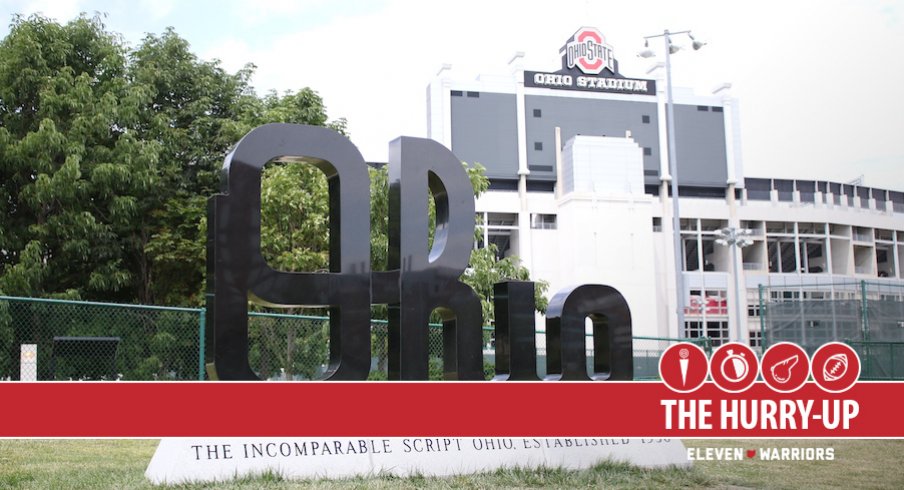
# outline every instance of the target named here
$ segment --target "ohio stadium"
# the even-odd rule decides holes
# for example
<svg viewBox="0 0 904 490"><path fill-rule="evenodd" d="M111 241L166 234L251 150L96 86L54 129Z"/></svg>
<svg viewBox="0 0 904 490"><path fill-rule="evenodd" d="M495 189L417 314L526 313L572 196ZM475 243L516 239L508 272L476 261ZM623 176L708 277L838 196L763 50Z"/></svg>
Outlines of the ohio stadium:
<svg viewBox="0 0 904 490"><path fill-rule="evenodd" d="M902 340L904 308L904 191L864 186L860 181L831 183L814 174L791 180L745 174L740 133L739 103L726 82L707 93L676 87L669 92L667 66L659 62L639 77L621 73L613 50L599 30L584 26L561 47L562 67L525 68L521 52L508 61L509 75L459 79L447 65L428 83L428 136L448 146L461 160L485 165L491 189L477 200L477 211L485 226L479 247L494 243L500 255L517 255L534 277L549 280L551 292L571 283L607 283L622 292L630 305L635 335L676 338L708 337L716 344L732 340L759 346L766 341L792 340L813 349L828 340L891 342ZM677 201L671 200L677 183Z"/></svg>

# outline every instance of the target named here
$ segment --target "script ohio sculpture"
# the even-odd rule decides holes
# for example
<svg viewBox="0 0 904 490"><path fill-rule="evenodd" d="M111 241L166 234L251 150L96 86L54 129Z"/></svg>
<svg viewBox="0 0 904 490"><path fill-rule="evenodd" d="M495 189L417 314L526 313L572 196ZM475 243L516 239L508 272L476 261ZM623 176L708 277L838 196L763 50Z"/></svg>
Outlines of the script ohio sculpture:
<svg viewBox="0 0 904 490"><path fill-rule="evenodd" d="M323 380L365 380L371 365L370 305L388 304L388 378L404 380L428 379L428 323L431 312L438 311L443 319L443 366L446 379L483 380L481 303L476 293L459 279L466 267L473 247L475 210L472 186L460 162L449 150L433 140L401 136L389 144L389 271L370 271L370 194L368 168L358 149L346 137L326 128L289 124L269 124L254 129L241 140L223 162L223 193L211 197L208 206L207 287L207 331L212 333L212 358L219 380L258 380L248 362L248 301L273 307L316 306L329 308L329 361ZM584 285L561 290L550 302L547 314L547 379L576 380L629 380L633 378L630 311L621 293L608 286ZM260 185L263 167L271 161L301 162L315 166L327 175L329 196L329 272L285 272L272 269L263 258L260 247L261 213ZM533 282L509 281L495 285L496 347L496 380L537 380ZM436 222L433 244L428 250L428 193L434 195ZM593 368L587 372L585 322L588 317L593 325Z"/></svg>

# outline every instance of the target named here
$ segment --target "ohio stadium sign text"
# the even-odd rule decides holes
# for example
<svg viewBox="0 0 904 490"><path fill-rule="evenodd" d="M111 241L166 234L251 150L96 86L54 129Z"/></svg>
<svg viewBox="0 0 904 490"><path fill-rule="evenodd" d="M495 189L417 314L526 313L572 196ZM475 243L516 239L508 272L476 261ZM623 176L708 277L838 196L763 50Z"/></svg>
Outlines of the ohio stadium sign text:
<svg viewBox="0 0 904 490"><path fill-rule="evenodd" d="M590 27L582 27L569 39L559 52L562 58L562 68L556 72L546 72L524 71L524 85L528 87L636 94L656 95L655 80L632 79L623 77L618 70L618 65L611 46L607 44L603 35L598 29Z"/></svg>
<svg viewBox="0 0 904 490"><path fill-rule="evenodd" d="M207 331L212 333L212 356L217 376L225 381L258 379L248 360L248 302L279 307L309 305L329 308L329 363L322 378L336 380L366 380L371 368L371 304L388 304L388 379L425 380L428 376L428 324L432 311L443 317L443 366L446 379L483 380L483 321L480 297L459 278L468 265L474 239L475 205L472 187L460 160L441 144L429 139L401 137L389 143L389 243L387 272L370 270L370 182L368 167L357 148L344 136L325 128L290 124L269 124L254 129L242 139L224 161L224 193L213 196L208 202ZM579 285L560 290L549 302L546 321L547 380L632 380L633 374L631 315L625 297L612 287L600 285ZM264 165L272 161L299 162L315 166L327 175L329 194L329 273L288 272L271 269L261 254L261 176ZM509 281L495 284L496 380L537 380L533 282ZM428 201L431 191L434 199L436 222L433 245L428 248ZM585 321L591 319L594 347L592 369L588 372Z"/></svg>
<svg viewBox="0 0 904 490"><path fill-rule="evenodd" d="M580 89L613 92L638 93L651 95L656 92L651 91L650 85L655 81L620 78L613 78L578 76L565 75L552 73L534 72L525 72L525 85L530 86L551 88ZM527 80L528 75L532 75L532 84L528 85Z"/></svg>

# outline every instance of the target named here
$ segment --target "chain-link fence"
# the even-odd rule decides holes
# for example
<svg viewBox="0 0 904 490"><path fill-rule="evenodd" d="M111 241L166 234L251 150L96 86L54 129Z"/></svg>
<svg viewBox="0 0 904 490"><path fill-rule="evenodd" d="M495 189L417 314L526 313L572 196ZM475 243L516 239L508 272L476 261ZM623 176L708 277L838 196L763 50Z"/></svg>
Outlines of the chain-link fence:
<svg viewBox="0 0 904 490"><path fill-rule="evenodd" d="M253 370L263 379L280 380L306 380L319 378L326 369L329 359L329 317L251 312L249 316L249 362ZM368 380L386 380L388 369L388 347L387 324L386 320L371 320L371 369ZM443 348L442 325L431 323L428 335L428 363L430 380L443 380ZM492 346L492 327L484 327L484 370L487 380L493 377L494 350Z"/></svg>
<svg viewBox="0 0 904 490"><path fill-rule="evenodd" d="M904 342L895 342L873 341L866 342L860 341L848 341L849 345L858 353L861 361L861 374L860 379L875 380L899 380L904 379Z"/></svg>
<svg viewBox="0 0 904 490"><path fill-rule="evenodd" d="M761 325L764 348L778 342L794 342L811 354L824 343L834 341L851 343L861 356L862 366L861 379L904 379L904 369L899 364L904 357L904 283L858 281L813 285L760 287Z"/></svg>
<svg viewBox="0 0 904 490"><path fill-rule="evenodd" d="M23 379L52 380L197 380L206 378L205 354L205 309L118 304L0 296L0 379L17 380L23 375L19 368L36 369L34 373L25 374ZM249 361L253 370L264 380L305 380L318 378L327 367L329 355L329 321L328 317L262 312L249 312ZM635 379L654 379L658 377L658 360L661 353L673 342L690 341L709 349L708 339L676 339L653 337L634 337ZM369 380L387 379L387 326L385 321L373 320L371 324L372 361ZM429 350L429 380L443 380L441 324L431 324L428 340ZM484 373L488 380L494 375L495 354L493 327L484 327ZM538 330L538 375L542 377L546 370L543 332ZM588 365L592 363L593 352L588 350Z"/></svg>
<svg viewBox="0 0 904 490"><path fill-rule="evenodd" d="M203 337L200 310L185 308L167 308L138 305L127 305L42 299L0 297L0 378L20 379L20 345L36 345L38 380L92 379L163 380L197 379L204 371L199 355L203 347L199 342Z"/></svg>
<svg viewBox="0 0 904 490"><path fill-rule="evenodd" d="M633 336L634 376L634 380L650 380L659 379L659 375L658 366L661 355L670 345L680 342L689 342L697 345L703 349L708 356L711 355L713 344L711 339L707 337L691 338L676 338Z"/></svg>

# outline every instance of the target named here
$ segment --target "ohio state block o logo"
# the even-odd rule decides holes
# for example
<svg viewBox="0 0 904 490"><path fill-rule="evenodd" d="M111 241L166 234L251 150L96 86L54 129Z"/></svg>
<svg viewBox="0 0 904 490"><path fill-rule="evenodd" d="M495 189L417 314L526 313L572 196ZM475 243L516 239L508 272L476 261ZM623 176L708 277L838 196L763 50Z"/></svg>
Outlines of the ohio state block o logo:
<svg viewBox="0 0 904 490"><path fill-rule="evenodd" d="M595 55L589 49L587 53L576 58L576 62L584 73L593 74L597 74L601 72L603 67L603 59L599 56ZM603 43L602 34L597 30L593 28L584 28L575 35L576 41L581 44L587 45L586 41L591 40L602 47Z"/></svg>

